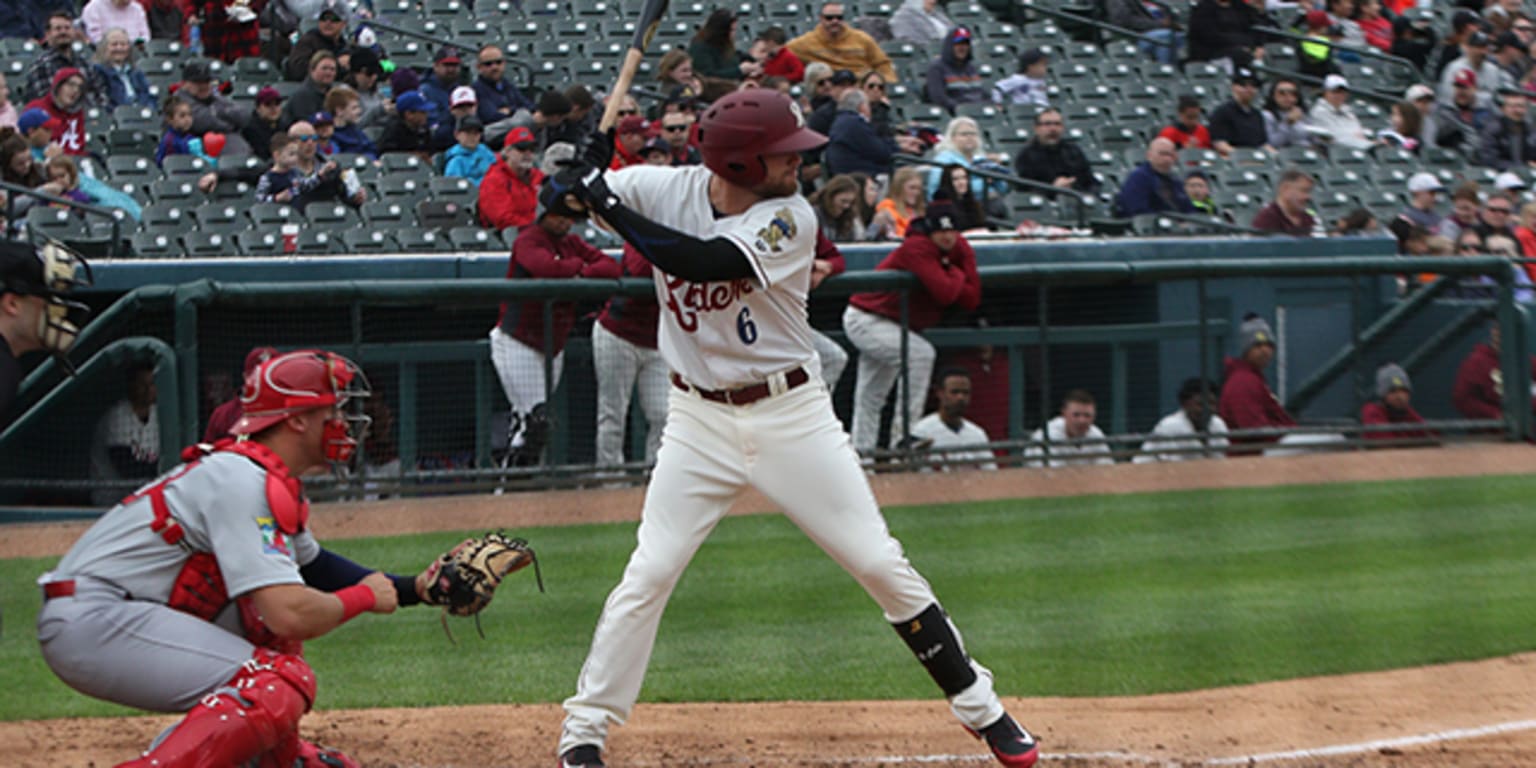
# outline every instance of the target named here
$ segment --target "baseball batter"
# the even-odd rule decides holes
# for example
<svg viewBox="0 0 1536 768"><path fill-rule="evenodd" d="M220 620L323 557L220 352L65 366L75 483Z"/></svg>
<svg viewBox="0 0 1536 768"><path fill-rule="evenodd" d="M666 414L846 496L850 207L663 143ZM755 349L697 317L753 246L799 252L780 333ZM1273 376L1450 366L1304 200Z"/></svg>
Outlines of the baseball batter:
<svg viewBox="0 0 1536 768"><path fill-rule="evenodd" d="M1007 766L1031 766L1039 757L1035 740L1007 714L993 689L991 672L971 659L928 583L914 570L889 532L819 373L806 312L817 226L812 208L798 193L799 153L825 144L825 137L807 128L798 106L776 91L753 89L722 96L704 113L699 131L704 167L631 167L604 178L606 142L595 142L586 163L558 174L555 184L585 203L657 268L656 289L661 311L658 348L672 370L669 409L661 446L644 505L637 544L619 584L606 600L558 742L562 768L599 767L610 721L623 723L636 701L665 604L688 562L740 492L750 484L772 498L800 528L863 586L949 699L953 712Z"/></svg>
<svg viewBox="0 0 1536 768"><path fill-rule="evenodd" d="M343 755L300 740L297 723L316 698L316 677L302 656L301 641L322 635L364 612L386 613L419 601L428 576L391 576L364 568L322 548L307 527L308 506L298 477L310 470L351 460L368 424L360 409L368 384L355 363L332 353L310 350L279 355L263 363L244 384L242 417L232 430L243 439L188 449L185 462L110 509L81 537L53 570L39 578L45 600L37 621L43 659L63 682L88 695L140 709L189 712L141 758L123 765L166 768L248 765L312 768L358 765Z"/></svg>

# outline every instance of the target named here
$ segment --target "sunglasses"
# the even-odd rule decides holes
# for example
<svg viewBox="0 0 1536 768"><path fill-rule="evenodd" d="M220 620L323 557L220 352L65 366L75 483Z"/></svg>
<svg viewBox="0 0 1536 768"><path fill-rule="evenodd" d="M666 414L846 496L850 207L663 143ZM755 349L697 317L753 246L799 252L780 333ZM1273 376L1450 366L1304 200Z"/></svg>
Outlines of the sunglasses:
<svg viewBox="0 0 1536 768"><path fill-rule="evenodd" d="M688 126L686 125L674 125L670 126L664 126L664 131L669 132L679 132L687 130Z"/></svg>
<svg viewBox="0 0 1536 768"><path fill-rule="evenodd" d="M823 14L821 18L828 21L840 21L844 19L844 15L840 14Z"/></svg>
<svg viewBox="0 0 1536 768"><path fill-rule="evenodd" d="M1493 207L1489 207L1485 209L1488 213L1494 213L1508 215L1512 213L1512 208Z"/></svg>
<svg viewBox="0 0 1536 768"><path fill-rule="evenodd" d="M886 86L884 83L871 82L866 84L865 87L866 89L877 90L885 90Z"/></svg>
<svg viewBox="0 0 1536 768"><path fill-rule="evenodd" d="M300 135L293 137L299 141L315 141L319 138L317 134L308 134L306 135Z"/></svg>
<svg viewBox="0 0 1536 768"><path fill-rule="evenodd" d="M1296 95L1300 92L1298 90L1289 88L1282 88L1275 91L1276 95Z"/></svg>
<svg viewBox="0 0 1536 768"><path fill-rule="evenodd" d="M638 111L634 109L621 109L616 112L616 114L621 117L634 115L638 114Z"/></svg>
<svg viewBox="0 0 1536 768"><path fill-rule="evenodd" d="M496 59L494 60L486 60L478 62L482 66L490 66L503 65L506 61L503 59Z"/></svg>

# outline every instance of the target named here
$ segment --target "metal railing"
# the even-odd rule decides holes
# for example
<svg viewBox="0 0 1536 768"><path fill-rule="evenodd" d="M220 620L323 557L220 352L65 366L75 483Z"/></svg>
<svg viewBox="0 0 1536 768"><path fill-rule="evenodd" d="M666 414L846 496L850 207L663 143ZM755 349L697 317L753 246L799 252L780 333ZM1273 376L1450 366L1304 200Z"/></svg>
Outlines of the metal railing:
<svg viewBox="0 0 1536 768"><path fill-rule="evenodd" d="M149 343L158 358L175 362L160 372L162 420L165 446L185 445L197 439L201 313L210 308L251 309L272 313L292 308L332 307L352 320L331 347L363 364L397 365L401 465L407 468L392 478L346 478L329 493L359 495L367 482L385 482L398 491L471 489L417 487L446 479L464 479L475 487L518 488L537 484L594 482L594 465L570 466L551 445L552 456L545 466L504 471L489 463L492 435L488 417L497 394L482 339L403 343L365 336L365 307L492 306L502 300L542 301L547 318L552 301L652 295L654 283L629 277L621 280L421 280L222 284L200 281L175 287L140 288L141 296L127 297L103 314L102 328L121 328L132 323L135 307L164 307L168 290L173 298L173 339ZM1024 350L1041 350L1032 374L1039 383L1038 414L1053 414L1051 347L1086 343L1110 347L1114 441L1122 446L1128 438L1125 415L1130 366L1125 352L1131 345L1181 340L1197 347L1201 380L1210 380L1231 327L1224 318L1209 316L1208 283L1235 278L1359 278L1412 271L1457 276L1488 276L1497 286L1493 312L1504 334L1499 367L1505 382L1530 380L1524 325L1514 301L1512 264L1492 257L1446 258L1340 257L1327 259L1111 261L983 266L978 270L987 292L1035 294L1038 312L1035 326L929 329L923 335L938 347L991 345L1009 348L1008 440L997 443L1011 453L1029 448L1024 422ZM429 366L448 360L476 360L473 396L463 407L474 410L475 466L451 470L416 469L409 460L417 423L415 379ZM1052 324L1052 292L1061 287L1147 285L1192 280L1199 309L1190 320L1091 326ZM843 295L865 291L895 291L904 295L919 284L909 272L847 273L825 281L817 295ZM1531 409L1524 387L1505 387L1504 421L1433 425L1437 430L1498 428L1508 438L1530 435ZM0 437L0 451L15 449L11 440L22 430L36 427L65 396L68 386L50 392ZM1394 326L1424 301L1392 311L1370 329L1358 329L1352 337L1356 346ZM546 375L547 400L556 411L566 406L566 388L556 389ZM110 334L94 324L81 337L84 350ZM48 363L26 381L28 387L45 386ZM17 478L0 481L3 488L32 484L34 479ZM104 349L86 364L94 371L108 359ZM1322 429L1356 434L1361 427L1334 425ZM633 463L616 469L638 475L645 465ZM164 466L174 463L175 451L169 448L161 453ZM1306 427L1273 433L1279 435L1319 429ZM1358 362L1358 351L1340 353Z"/></svg>
<svg viewBox="0 0 1536 768"><path fill-rule="evenodd" d="M981 168L967 167L968 174L986 179L1001 181L1017 187L1034 190L1051 197L1062 196L1073 201L1076 214L1075 224L1077 228L1086 230L1088 225L1088 206L1096 199L1094 195L1071 189L1065 189L1046 183L1020 177L1012 174ZM947 164L916 156L899 153L892 157L894 164L905 165L918 165L941 169Z"/></svg>
<svg viewBox="0 0 1536 768"><path fill-rule="evenodd" d="M0 190L6 191L5 216L8 226L14 228L17 223L14 217L17 196L29 196L44 202L78 211L84 215L105 217L111 224L111 241L108 247L108 255L115 258L124 255L125 240L122 230L122 221L128 215L120 210L81 202L15 183L0 181ZM37 233L29 233L34 238Z"/></svg>

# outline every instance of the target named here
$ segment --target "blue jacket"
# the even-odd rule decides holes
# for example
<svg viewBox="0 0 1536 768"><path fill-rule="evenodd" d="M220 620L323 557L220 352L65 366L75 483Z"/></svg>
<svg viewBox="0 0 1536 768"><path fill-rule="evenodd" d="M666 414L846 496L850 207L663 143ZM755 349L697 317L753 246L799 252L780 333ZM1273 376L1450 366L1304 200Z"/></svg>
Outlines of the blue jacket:
<svg viewBox="0 0 1536 768"><path fill-rule="evenodd" d="M332 139L337 152L363 155L372 160L378 160L378 150L375 144L356 123L334 129Z"/></svg>
<svg viewBox="0 0 1536 768"><path fill-rule="evenodd" d="M892 157L897 150L894 140L880 137L872 125L857 112L841 111L836 115L829 133L829 142L825 148L823 156L827 176L859 172L863 172L872 176L891 173Z"/></svg>
<svg viewBox="0 0 1536 768"><path fill-rule="evenodd" d="M451 83L444 86L435 75L430 74L421 81L418 91L428 101L428 111L430 122L435 124L447 120L452 121L450 110L451 91L457 87L458 83Z"/></svg>
<svg viewBox="0 0 1536 768"><path fill-rule="evenodd" d="M446 157L445 176L466 178L471 181L478 187L485 174L496 160L497 155L483 144L478 144L474 150L465 149L462 145L456 144L445 152Z"/></svg>
<svg viewBox="0 0 1536 768"><path fill-rule="evenodd" d="M1117 208L1120 216L1129 217L1148 213L1173 212L1194 213L1195 209L1185 192L1183 182L1175 177L1158 173L1146 162L1142 162L1126 177L1117 197Z"/></svg>
<svg viewBox="0 0 1536 768"><path fill-rule="evenodd" d="M492 82L478 76L471 85L477 96L477 116L483 124L488 126L498 121L510 118L520 109L534 110L536 105L532 102L517 88L505 79Z"/></svg>
<svg viewBox="0 0 1536 768"><path fill-rule="evenodd" d="M151 92L151 87L144 72L136 67L130 66L121 70L99 63L96 68L108 85L110 107L116 107L125 104L132 104L156 108L159 102ZM128 85L132 87L133 97L128 96Z"/></svg>

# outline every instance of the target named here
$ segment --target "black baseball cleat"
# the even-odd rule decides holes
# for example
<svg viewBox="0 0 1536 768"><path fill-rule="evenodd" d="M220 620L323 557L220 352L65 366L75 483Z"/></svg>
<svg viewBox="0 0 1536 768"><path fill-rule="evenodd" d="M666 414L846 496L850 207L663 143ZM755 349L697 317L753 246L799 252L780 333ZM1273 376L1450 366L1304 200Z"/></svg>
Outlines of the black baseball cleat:
<svg viewBox="0 0 1536 768"><path fill-rule="evenodd" d="M562 754L559 768L605 768L598 748L591 745L582 745L571 748Z"/></svg>
<svg viewBox="0 0 1536 768"><path fill-rule="evenodd" d="M1009 715L1005 713L998 721L978 732L968 728L973 735L987 743L994 755L1001 764L1010 768L1029 768L1035 765L1039 757L1038 745L1034 737L1026 731Z"/></svg>

